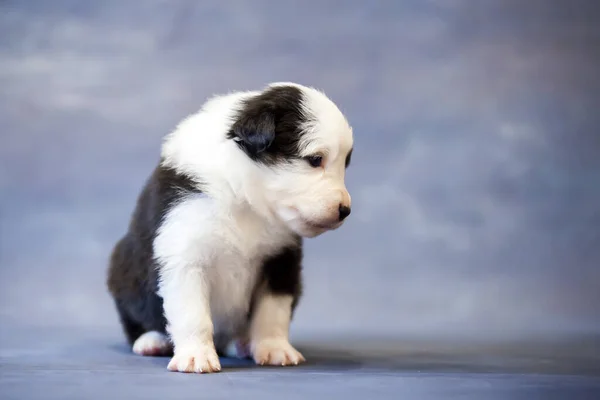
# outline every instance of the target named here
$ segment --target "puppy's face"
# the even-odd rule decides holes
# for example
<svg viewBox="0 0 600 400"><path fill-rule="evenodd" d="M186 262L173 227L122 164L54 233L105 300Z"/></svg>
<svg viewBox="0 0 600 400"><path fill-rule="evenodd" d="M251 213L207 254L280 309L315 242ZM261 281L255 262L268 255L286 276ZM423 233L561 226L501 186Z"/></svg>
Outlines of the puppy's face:
<svg viewBox="0 0 600 400"><path fill-rule="evenodd" d="M341 226L351 210L351 198L345 186L345 172L350 162L353 146L352 130L339 109L323 94L315 90L295 85L280 84L272 86L257 96L247 101L232 128L230 136L259 167L261 183L269 208L295 232L303 237L313 237Z"/></svg>
<svg viewBox="0 0 600 400"><path fill-rule="evenodd" d="M315 130L305 148L294 157L265 171L267 194L268 200L281 219L295 232L306 237L314 237L327 231L335 229L342 225L351 210L351 198L345 184L345 176L346 168L350 161L352 150L351 132L349 128L338 127L338 130L324 131L320 129Z"/></svg>

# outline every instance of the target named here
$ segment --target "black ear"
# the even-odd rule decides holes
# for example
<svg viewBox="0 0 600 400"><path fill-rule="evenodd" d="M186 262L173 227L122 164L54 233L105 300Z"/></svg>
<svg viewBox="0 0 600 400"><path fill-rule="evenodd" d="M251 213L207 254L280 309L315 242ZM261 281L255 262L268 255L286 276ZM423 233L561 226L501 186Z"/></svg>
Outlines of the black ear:
<svg viewBox="0 0 600 400"><path fill-rule="evenodd" d="M266 110L262 110L256 113L244 113L233 125L230 133L233 138L249 156L253 157L266 150L272 143L275 138L275 116L270 112Z"/></svg>

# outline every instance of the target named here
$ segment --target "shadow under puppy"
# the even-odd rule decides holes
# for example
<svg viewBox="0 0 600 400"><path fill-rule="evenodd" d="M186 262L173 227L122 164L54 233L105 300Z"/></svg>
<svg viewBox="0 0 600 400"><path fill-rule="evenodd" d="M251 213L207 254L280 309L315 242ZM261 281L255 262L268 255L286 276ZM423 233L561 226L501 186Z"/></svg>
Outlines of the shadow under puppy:
<svg viewBox="0 0 600 400"><path fill-rule="evenodd" d="M352 129L344 115L326 95L315 89L292 83L274 83L259 91L237 92L209 99L199 112L184 119L164 140L160 161L143 188L126 233L113 249L108 274L108 287L114 299L121 323L133 352L142 355L174 355L167 366L170 371L215 373L221 369L218 354L254 359L257 364L294 365L305 359L289 342L289 325L302 291L301 269L303 240L340 227L350 213L351 199L345 185L345 171L350 161L353 145Z"/></svg>

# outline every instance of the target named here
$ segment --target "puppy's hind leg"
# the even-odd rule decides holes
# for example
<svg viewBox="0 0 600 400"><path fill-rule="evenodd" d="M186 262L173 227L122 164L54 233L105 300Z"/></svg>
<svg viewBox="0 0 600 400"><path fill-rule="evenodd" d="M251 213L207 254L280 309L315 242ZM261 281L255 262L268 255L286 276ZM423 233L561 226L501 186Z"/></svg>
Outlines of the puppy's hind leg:
<svg viewBox="0 0 600 400"><path fill-rule="evenodd" d="M249 340L246 336L240 336L229 341L223 348L221 352L225 357L241 359L247 359L252 357Z"/></svg>
<svg viewBox="0 0 600 400"><path fill-rule="evenodd" d="M134 343L140 336L146 332L142 324L134 320L127 311L125 306L120 300L115 300L115 304L123 331L126 337L127 341L130 346L134 344Z"/></svg>
<svg viewBox="0 0 600 400"><path fill-rule="evenodd" d="M172 346L166 334L156 331L150 331L141 335L134 343L131 350L138 355L147 356L167 356L172 354Z"/></svg>
<svg viewBox="0 0 600 400"><path fill-rule="evenodd" d="M165 333L158 330L146 330L143 325L135 320L127 311L125 306L116 300L116 305L122 326L128 342L135 354L146 356L167 356L172 354L172 345L168 337Z"/></svg>

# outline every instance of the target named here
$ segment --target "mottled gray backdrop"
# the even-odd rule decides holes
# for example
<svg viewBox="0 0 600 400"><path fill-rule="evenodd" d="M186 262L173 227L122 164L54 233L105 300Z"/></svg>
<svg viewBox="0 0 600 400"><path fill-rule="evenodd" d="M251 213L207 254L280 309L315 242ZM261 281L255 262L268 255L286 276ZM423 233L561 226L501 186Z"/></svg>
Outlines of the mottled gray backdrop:
<svg viewBox="0 0 600 400"><path fill-rule="evenodd" d="M109 332L120 341L116 316L105 288L105 267L110 248L124 231L138 191L157 160L162 136L210 95L233 90L259 88L271 81L290 80L322 88L340 105L354 127L356 148L347 183L353 196L353 215L341 230L307 242L306 293L293 327L295 335L342 334L428 335L474 334L480 337L533 333L599 333L600 325L600 7L596 1L481 0L343 1L127 1L3 0L0 5L0 328L31 325L41 328L70 327Z"/></svg>

